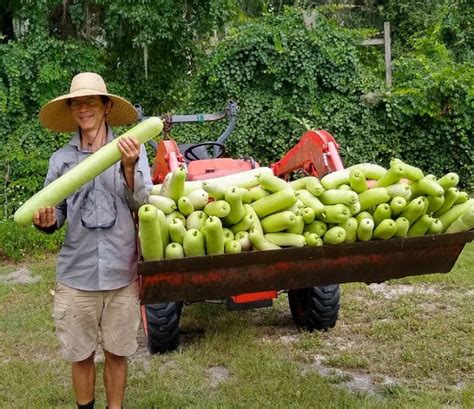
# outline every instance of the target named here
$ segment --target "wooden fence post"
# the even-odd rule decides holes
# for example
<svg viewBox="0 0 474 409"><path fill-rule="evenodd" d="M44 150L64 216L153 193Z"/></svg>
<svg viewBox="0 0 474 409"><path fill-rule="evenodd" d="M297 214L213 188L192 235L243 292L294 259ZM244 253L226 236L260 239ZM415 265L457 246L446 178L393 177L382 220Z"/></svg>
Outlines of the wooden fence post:
<svg viewBox="0 0 474 409"><path fill-rule="evenodd" d="M387 87L392 87L392 77L391 54L391 47L390 22L384 22L384 28L383 32L384 36L383 38L368 39L363 41L362 45L368 46L377 45L384 45L385 74L385 80Z"/></svg>
<svg viewBox="0 0 474 409"><path fill-rule="evenodd" d="M392 86L392 78L391 55L391 44L390 23L388 22L384 22L384 46L385 62L386 84L389 88Z"/></svg>

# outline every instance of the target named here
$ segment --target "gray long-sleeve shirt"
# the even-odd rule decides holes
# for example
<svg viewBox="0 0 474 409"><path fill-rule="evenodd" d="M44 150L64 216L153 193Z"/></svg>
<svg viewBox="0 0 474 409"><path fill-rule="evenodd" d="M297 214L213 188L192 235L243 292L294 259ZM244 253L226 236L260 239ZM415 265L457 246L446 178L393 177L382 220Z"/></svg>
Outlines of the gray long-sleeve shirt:
<svg viewBox="0 0 474 409"><path fill-rule="evenodd" d="M59 254L57 264L57 280L63 284L73 288L89 291L110 290L124 287L136 279L137 260L136 229L131 209L135 209L141 204L147 201L152 184L146 152L142 145L138 161L135 167L133 192L127 185L119 161L94 179L83 186L56 207L57 228L61 227L67 219L67 229L64 243ZM45 182L45 186L65 173L91 154L81 149L79 132L75 133L69 144L55 152L51 157ZM114 138L112 130L108 126L107 143Z"/></svg>

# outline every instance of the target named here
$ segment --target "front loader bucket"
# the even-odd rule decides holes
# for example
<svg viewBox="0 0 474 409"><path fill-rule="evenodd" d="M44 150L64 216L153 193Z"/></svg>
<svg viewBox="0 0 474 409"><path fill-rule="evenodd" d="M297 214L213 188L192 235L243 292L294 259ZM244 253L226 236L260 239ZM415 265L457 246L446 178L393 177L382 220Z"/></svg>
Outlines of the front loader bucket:
<svg viewBox="0 0 474 409"><path fill-rule="evenodd" d="M138 268L142 304L150 304L166 301L198 301L221 298L243 293L273 290L293 289L352 282L373 283L408 276L435 273L447 273L452 269L465 244L474 239L474 230L462 233L448 234L355 243L314 247L291 248L268 251L256 251L241 253L146 262L140 262Z"/></svg>

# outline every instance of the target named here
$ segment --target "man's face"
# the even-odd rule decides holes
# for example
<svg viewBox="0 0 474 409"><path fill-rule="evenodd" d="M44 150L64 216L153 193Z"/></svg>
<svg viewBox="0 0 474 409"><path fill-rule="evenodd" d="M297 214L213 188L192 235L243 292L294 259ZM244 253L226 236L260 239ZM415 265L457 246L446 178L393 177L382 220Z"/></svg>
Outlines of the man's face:
<svg viewBox="0 0 474 409"><path fill-rule="evenodd" d="M84 97L72 98L69 104L74 119L83 131L95 131L99 129L106 112L107 106L103 104L102 99L98 96L88 96Z"/></svg>

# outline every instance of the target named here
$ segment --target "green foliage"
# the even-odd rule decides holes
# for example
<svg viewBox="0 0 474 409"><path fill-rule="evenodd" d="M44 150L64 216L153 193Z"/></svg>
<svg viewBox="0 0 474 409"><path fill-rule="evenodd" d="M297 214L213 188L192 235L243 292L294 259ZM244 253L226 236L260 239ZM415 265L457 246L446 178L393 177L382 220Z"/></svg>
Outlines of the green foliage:
<svg viewBox="0 0 474 409"><path fill-rule="evenodd" d="M88 47L72 42L66 42L38 34L25 36L22 40L0 44L0 118L2 125L0 129L0 173L3 177L0 198L3 217L10 215L11 209L19 206L24 199L30 196L42 187L47 168L48 160L52 153L70 139L70 135L53 133L41 127L37 117L40 107L49 100L66 92L72 76L79 71L104 71L103 54L93 47Z"/></svg>
<svg viewBox="0 0 474 409"><path fill-rule="evenodd" d="M61 246L64 240L64 228L52 234L46 234L39 231L32 226L28 227L20 227L11 220L0 220L0 257L5 256L15 261L28 257L38 257L47 253L57 253Z"/></svg>
<svg viewBox="0 0 474 409"><path fill-rule="evenodd" d="M396 54L400 55L406 49L410 47L413 40L435 34L444 45L453 52L458 61L473 61L474 30L472 23L474 19L474 10L471 0L423 0L415 2L411 0L381 0L379 6L380 13L385 21L390 21Z"/></svg>
<svg viewBox="0 0 474 409"><path fill-rule="evenodd" d="M440 17L440 21L436 27L438 31L440 40L452 51L458 61L474 62L474 29L473 25L474 17L474 9L471 0L458 0L454 1L446 2L442 10L443 12Z"/></svg>
<svg viewBox="0 0 474 409"><path fill-rule="evenodd" d="M102 16L99 20L97 30L103 35L106 51L110 77L114 77L117 82L127 86L131 100L142 104L148 112L153 108L170 98L168 92L175 79L192 71L195 57L202 53L201 43L206 41L214 30L218 31L236 13L235 0L194 0L183 2L177 2L173 0L152 0L140 2L133 2L126 0L95 0L95 4L102 11ZM74 18L77 27L86 25L83 10L75 10Z"/></svg>
<svg viewBox="0 0 474 409"><path fill-rule="evenodd" d="M227 20L236 13L235 0L216 0L177 2L173 0L153 0L138 2L107 0L85 1L73 0L69 1L47 0L36 2L27 0L20 2L6 1L4 14L0 20L0 125L0 218L7 217L26 199L42 187L47 168L47 162L52 153L69 140L70 135L55 134L41 128L37 116L41 106L54 97L66 93L72 77L80 71L95 71L103 76L110 92L118 94L134 102L140 102L149 114L160 104L172 103L175 99L167 94L172 84L192 70L195 56L202 53L202 44L206 44L214 30L219 31Z"/></svg>
<svg viewBox="0 0 474 409"><path fill-rule="evenodd" d="M415 42L415 49L396 62L394 80L397 85L385 101L387 116L389 120L388 127L393 143L403 147L405 159L432 173L440 175L453 169L461 175L462 183L472 189L474 185L474 143L472 135L474 112L474 69L469 64L456 64L446 47L432 38L424 38Z"/></svg>
<svg viewBox="0 0 474 409"><path fill-rule="evenodd" d="M381 56L375 49L360 46L361 31L343 29L316 13L315 29L309 30L305 27L300 11L288 8L285 13L253 20L233 31L203 63L190 88L187 102L189 111L217 110L223 106L225 97L237 100L240 107L237 130L229 138L228 147L235 156L251 155L263 163L270 163L278 159L298 140L303 130L293 118L304 119L316 128L328 129L341 145L341 153L347 165L367 161L388 165L389 160L395 156L400 157L430 173L441 175L449 171L459 172L463 186L472 185L473 169L472 111L473 81L473 69L466 64L456 64L446 47L432 38L417 40L414 51L394 63L394 88L389 92L384 89ZM193 131L176 129L173 135L181 141L216 140L215 128L195 126Z"/></svg>
<svg viewBox="0 0 474 409"><path fill-rule="evenodd" d="M441 174L449 170L459 172L463 187L474 185L472 121L473 116L472 13L468 0L378 1L320 2L216 0L177 2L173 0L153 0L137 2L122 0L66 1L55 0L29 1L6 1L0 23L0 218L9 217L20 204L42 187L49 155L69 140L70 135L49 132L40 126L37 114L45 102L66 92L72 76L80 71L94 71L103 75L110 91L142 104L148 114L171 111L178 113L214 112L222 109L228 99L235 99L240 107L236 130L228 140L228 148L234 156L251 155L263 163L274 162L297 141L304 130L302 122L330 131L340 144L346 165L368 160L386 165L392 156L398 156L432 173ZM394 42L394 87L388 91L384 84L383 58L378 47L361 47L361 40L374 34L374 30L341 28L354 26L379 28L383 20L390 20ZM214 141L226 125L221 123L173 128L173 136L181 142ZM324 2L323 15L313 9ZM284 6L298 4L307 10Z"/></svg>
<svg viewBox="0 0 474 409"><path fill-rule="evenodd" d="M289 8L284 14L267 16L259 20L254 20L230 33L228 37L204 63L190 88L188 104L188 110L215 110L222 106L226 98L235 99L240 107L237 131L229 138L229 147L235 155L252 155L264 162L275 161L300 137L302 129L292 118L305 118L319 128L327 128L336 135L344 143L344 135L355 131L364 134L364 120L368 118L368 108L361 104L361 99L367 89L376 90L383 85L368 68L359 61L369 53L373 59L381 58L374 51L358 47L362 37L360 33L343 29L317 14L315 24L318 29L308 30L305 26L300 12ZM199 139L216 139L208 134L204 134ZM176 129L176 138L187 138ZM353 147L354 151L365 149L362 143L360 147ZM348 117L361 122L357 123L347 121ZM192 132L189 141L196 138L196 133ZM197 132L205 128L195 127Z"/></svg>

